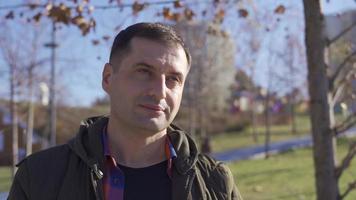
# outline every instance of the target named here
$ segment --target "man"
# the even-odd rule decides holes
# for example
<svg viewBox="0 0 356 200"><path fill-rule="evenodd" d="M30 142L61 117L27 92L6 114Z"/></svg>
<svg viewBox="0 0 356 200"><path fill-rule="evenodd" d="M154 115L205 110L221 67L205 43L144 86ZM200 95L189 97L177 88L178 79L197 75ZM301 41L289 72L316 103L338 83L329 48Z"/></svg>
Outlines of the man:
<svg viewBox="0 0 356 200"><path fill-rule="evenodd" d="M88 119L81 125L77 136L66 145L55 147L28 157L21 162L9 195L9 199L31 199L42 200L56 199L75 200L85 199L128 200L139 199L170 200L201 199L208 200L241 199L233 180L230 170L223 164L198 153L196 145L187 133L171 124L179 109L184 86L191 62L191 57L183 42L179 37L170 27L154 23L137 23L120 32L115 39L111 51L109 63L105 64L102 76L102 86L110 98L110 115L106 117L96 117Z"/></svg>

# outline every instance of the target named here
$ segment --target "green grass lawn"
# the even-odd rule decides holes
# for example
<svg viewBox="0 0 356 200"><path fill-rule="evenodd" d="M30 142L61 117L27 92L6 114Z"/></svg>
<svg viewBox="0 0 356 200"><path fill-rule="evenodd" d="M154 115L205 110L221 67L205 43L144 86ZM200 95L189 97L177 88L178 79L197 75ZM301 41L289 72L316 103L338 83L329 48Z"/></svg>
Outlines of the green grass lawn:
<svg viewBox="0 0 356 200"><path fill-rule="evenodd" d="M10 167L0 167L0 192L2 192L9 191L11 182L11 172Z"/></svg>
<svg viewBox="0 0 356 200"><path fill-rule="evenodd" d="M309 148L291 151L270 157L268 160L251 160L228 163L233 173L239 189L245 200L277 200L281 199L290 200L308 200L315 199L314 175L312 155L312 150ZM354 160L350 168L342 175L340 183L341 191L344 191L348 182L356 179L356 161ZM338 151L338 157L340 158L346 153L347 147L343 141L339 146ZM355 190L349 194L345 200L352 200L356 199L356 190Z"/></svg>
<svg viewBox="0 0 356 200"><path fill-rule="evenodd" d="M256 142L254 141L251 127L247 128L244 132L237 132L225 133L217 134L212 137L212 148L214 152L219 152L232 149L239 148L255 146L264 144L265 140L265 127L261 126L257 126L256 130L258 137L258 141ZM302 137L310 134L310 125L309 116L304 115L302 116L298 116L296 119L297 134L291 134L291 125L274 125L270 127L271 135L271 142L274 142L286 140L297 137Z"/></svg>

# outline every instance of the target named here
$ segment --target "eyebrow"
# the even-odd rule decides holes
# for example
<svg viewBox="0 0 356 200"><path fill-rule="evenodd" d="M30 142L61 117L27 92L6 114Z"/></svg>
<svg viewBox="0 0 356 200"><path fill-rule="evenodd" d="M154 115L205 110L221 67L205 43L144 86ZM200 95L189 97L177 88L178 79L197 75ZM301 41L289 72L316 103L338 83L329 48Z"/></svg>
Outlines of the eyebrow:
<svg viewBox="0 0 356 200"><path fill-rule="evenodd" d="M139 63L138 63L134 65L135 67L142 66L149 69L156 71L158 71L155 69L157 68L152 65L142 62L141 62ZM183 80L183 74L180 72L168 72L169 75L173 75L179 77L179 79Z"/></svg>
<svg viewBox="0 0 356 200"><path fill-rule="evenodd" d="M142 62L138 63L134 65L136 67L143 66L143 67L155 70L155 67L152 65Z"/></svg>

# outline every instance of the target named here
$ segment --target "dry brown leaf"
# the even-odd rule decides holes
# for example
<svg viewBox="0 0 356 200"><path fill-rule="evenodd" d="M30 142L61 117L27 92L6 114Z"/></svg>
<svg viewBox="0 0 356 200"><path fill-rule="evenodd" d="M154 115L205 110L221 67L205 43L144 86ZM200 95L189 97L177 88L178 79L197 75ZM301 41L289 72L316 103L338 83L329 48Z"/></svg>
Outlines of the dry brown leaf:
<svg viewBox="0 0 356 200"><path fill-rule="evenodd" d="M37 13L34 17L33 15L33 19L36 21L34 22L39 22L42 15L42 13L38 12L40 13Z"/></svg>
<svg viewBox="0 0 356 200"><path fill-rule="evenodd" d="M65 24L68 24L70 22L71 18L71 9L63 4L62 3L58 6L53 6L49 11L49 17L53 19L53 21L57 22L61 22Z"/></svg>
<svg viewBox="0 0 356 200"><path fill-rule="evenodd" d="M90 29L90 25L87 23L83 23L78 26L81 31L82 31L82 35L85 36L88 32L89 34Z"/></svg>
<svg viewBox="0 0 356 200"><path fill-rule="evenodd" d="M102 38L103 40L108 41L110 38L110 36L106 35L105 34Z"/></svg>
<svg viewBox="0 0 356 200"><path fill-rule="evenodd" d="M224 20L225 15L225 11L222 9L220 9L215 15L215 20L220 23Z"/></svg>
<svg viewBox="0 0 356 200"><path fill-rule="evenodd" d="M172 20L177 22L181 20L181 16L182 16L180 13L176 12L177 13L173 13Z"/></svg>
<svg viewBox="0 0 356 200"><path fill-rule="evenodd" d="M99 40L95 39L93 39L92 42L93 45L97 45L101 42Z"/></svg>
<svg viewBox="0 0 356 200"><path fill-rule="evenodd" d="M165 19L172 20L173 16L173 15L170 10L170 8L164 7L163 10L162 14Z"/></svg>
<svg viewBox="0 0 356 200"><path fill-rule="evenodd" d="M185 8L184 13L186 19L188 20L192 20L192 19L195 15L195 13L193 12L194 11L188 8Z"/></svg>
<svg viewBox="0 0 356 200"><path fill-rule="evenodd" d="M32 10L38 7L38 4L34 3L30 3L29 2L28 7Z"/></svg>
<svg viewBox="0 0 356 200"><path fill-rule="evenodd" d="M76 8L77 13L80 14L83 12L83 6L82 5L78 5Z"/></svg>
<svg viewBox="0 0 356 200"><path fill-rule="evenodd" d="M238 11L239 17L241 17L246 18L248 15L249 14L247 10L245 9L239 9Z"/></svg>
<svg viewBox="0 0 356 200"><path fill-rule="evenodd" d="M283 14L285 11L286 10L284 6L282 5L280 5L273 11L277 14Z"/></svg>
<svg viewBox="0 0 356 200"><path fill-rule="evenodd" d="M180 0L176 0L175 2L174 0L174 7L177 8L181 8L183 6Z"/></svg>
<svg viewBox="0 0 356 200"><path fill-rule="evenodd" d="M86 21L83 16L79 15L71 19L71 22L76 25L79 25L83 23L86 23Z"/></svg>
<svg viewBox="0 0 356 200"><path fill-rule="evenodd" d="M217 16L223 18L224 18L225 14L225 11L222 9L221 9L217 12Z"/></svg>
<svg viewBox="0 0 356 200"><path fill-rule="evenodd" d="M141 3L143 4L137 2L136 0L132 6L133 14L136 15L137 14L145 8L145 4Z"/></svg>
<svg viewBox="0 0 356 200"><path fill-rule="evenodd" d="M9 11L5 16L5 19L14 19L14 12L13 11Z"/></svg>

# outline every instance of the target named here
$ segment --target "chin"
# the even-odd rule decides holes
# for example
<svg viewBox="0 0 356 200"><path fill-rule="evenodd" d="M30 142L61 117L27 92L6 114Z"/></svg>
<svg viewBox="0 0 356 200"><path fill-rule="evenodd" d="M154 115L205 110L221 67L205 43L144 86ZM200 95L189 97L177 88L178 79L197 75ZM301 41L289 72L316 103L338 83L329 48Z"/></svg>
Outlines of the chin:
<svg viewBox="0 0 356 200"><path fill-rule="evenodd" d="M137 125L141 128L144 129L153 133L156 133L164 130L168 127L170 123L166 121L164 122L162 122L154 120L148 120L150 121L141 122L140 125Z"/></svg>

